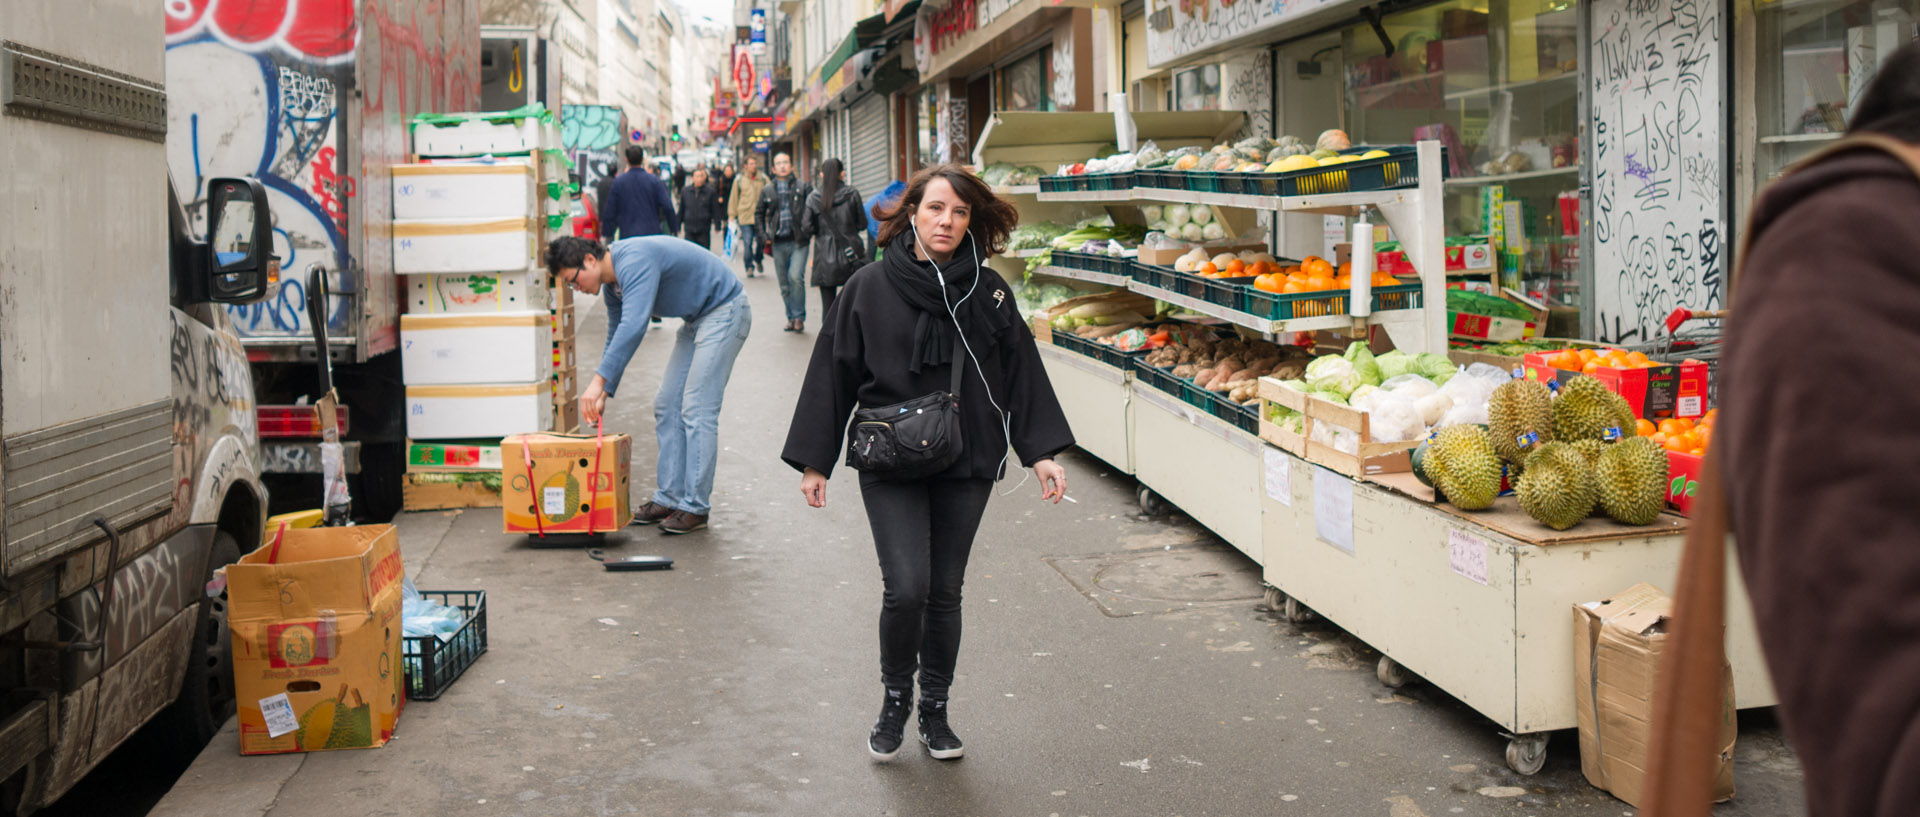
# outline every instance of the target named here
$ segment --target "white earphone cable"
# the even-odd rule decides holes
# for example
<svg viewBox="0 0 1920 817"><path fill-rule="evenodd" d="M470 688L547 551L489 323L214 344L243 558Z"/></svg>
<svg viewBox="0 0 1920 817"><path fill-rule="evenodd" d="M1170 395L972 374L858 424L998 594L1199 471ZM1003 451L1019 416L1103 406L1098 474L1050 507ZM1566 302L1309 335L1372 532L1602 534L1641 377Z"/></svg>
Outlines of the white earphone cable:
<svg viewBox="0 0 1920 817"><path fill-rule="evenodd" d="M1004 409L998 405L992 394L991 387L979 362L965 336L964 330L957 318L957 308L965 303L976 291L981 275L977 249L969 230L965 236L976 268L975 278L967 293L956 302L948 302L944 275L918 236L917 225L910 221L917 245L935 273L943 301L956 328L956 334L969 358L973 363L988 400L1000 418L1006 446L996 471L1002 474L1011 452L1010 420ZM1009 495L1023 486L1030 476L1023 467L1023 479L1001 495Z"/></svg>

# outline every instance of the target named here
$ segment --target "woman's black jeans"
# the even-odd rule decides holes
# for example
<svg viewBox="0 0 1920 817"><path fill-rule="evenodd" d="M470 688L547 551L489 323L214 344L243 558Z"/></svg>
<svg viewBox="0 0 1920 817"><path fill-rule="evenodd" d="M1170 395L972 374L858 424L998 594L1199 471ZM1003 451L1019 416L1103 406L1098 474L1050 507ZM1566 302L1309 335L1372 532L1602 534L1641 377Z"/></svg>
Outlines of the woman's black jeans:
<svg viewBox="0 0 1920 817"><path fill-rule="evenodd" d="M918 669L922 700L945 700L954 675L961 635L962 586L971 546L993 488L987 479L941 479L890 481L862 474L860 483L883 576L884 596L880 622L880 653L883 684L894 688L911 687Z"/></svg>

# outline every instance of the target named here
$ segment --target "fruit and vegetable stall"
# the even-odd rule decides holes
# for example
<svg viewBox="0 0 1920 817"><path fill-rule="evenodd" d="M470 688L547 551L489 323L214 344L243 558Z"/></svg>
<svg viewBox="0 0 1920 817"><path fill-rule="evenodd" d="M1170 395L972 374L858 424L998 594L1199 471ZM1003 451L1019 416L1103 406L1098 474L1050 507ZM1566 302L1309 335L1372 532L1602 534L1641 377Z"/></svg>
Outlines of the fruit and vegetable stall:
<svg viewBox="0 0 1920 817"><path fill-rule="evenodd" d="M1352 146L1336 131L1315 141L1259 138L1073 155L1089 138L1049 155L1045 128L1024 123L1019 143L986 141L977 159L1002 151L1033 167L1061 167L1023 207L1022 242L1039 251L1008 274L1026 279L1018 298L1043 346L1043 358L1082 448L1139 480L1143 511L1177 508L1261 564L1271 602L1295 620L1318 614L1381 651L1379 679L1390 687L1424 679L1476 709L1509 736L1508 764L1525 774L1539 770L1548 734L1576 726L1573 609L1642 582L1672 588L1685 536L1692 481L1713 434L1709 363L1673 350L1639 350L1544 338L1545 312L1521 299L1446 287L1448 265L1458 254L1445 236L1437 198L1445 166L1439 144ZM1365 224L1336 258L1286 259L1272 252L1257 216L1282 211L1383 219L1398 241L1373 246ZM1729 655L1739 709L1774 704L1743 586L1729 587ZM1104 210L1046 227L1026 214L1067 204Z"/></svg>

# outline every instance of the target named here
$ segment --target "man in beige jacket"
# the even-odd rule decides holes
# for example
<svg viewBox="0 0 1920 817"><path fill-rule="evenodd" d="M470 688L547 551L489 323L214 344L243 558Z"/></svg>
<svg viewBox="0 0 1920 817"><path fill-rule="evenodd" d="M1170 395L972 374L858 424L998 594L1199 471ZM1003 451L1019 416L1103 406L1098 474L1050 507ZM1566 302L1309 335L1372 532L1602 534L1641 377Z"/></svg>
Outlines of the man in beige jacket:
<svg viewBox="0 0 1920 817"><path fill-rule="evenodd" d="M762 268L761 264L760 243L755 231L756 207L768 179L759 171L758 157L750 157L746 160L745 169L735 177L728 206L729 216L740 227L736 246L743 250L747 277L756 277Z"/></svg>

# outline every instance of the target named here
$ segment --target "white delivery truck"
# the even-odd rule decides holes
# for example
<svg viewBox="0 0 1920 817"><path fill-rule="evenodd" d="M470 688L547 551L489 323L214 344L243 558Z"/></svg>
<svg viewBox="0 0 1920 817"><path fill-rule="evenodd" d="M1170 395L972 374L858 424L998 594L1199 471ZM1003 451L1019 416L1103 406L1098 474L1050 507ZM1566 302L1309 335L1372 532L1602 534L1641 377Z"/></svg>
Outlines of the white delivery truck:
<svg viewBox="0 0 1920 817"><path fill-rule="evenodd" d="M211 178L176 195L168 173L162 2L71 4L49 0L0 2L0 814L26 814L58 798L137 729L160 717L169 736L197 751L234 709L223 595L208 588L212 571L260 543L265 517L252 379L226 307L263 298L273 269L271 219L263 186L251 178ZM180 197L206 201L202 229L190 223Z"/></svg>

